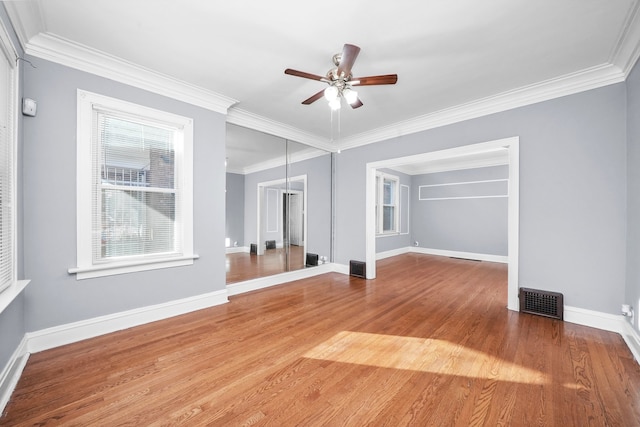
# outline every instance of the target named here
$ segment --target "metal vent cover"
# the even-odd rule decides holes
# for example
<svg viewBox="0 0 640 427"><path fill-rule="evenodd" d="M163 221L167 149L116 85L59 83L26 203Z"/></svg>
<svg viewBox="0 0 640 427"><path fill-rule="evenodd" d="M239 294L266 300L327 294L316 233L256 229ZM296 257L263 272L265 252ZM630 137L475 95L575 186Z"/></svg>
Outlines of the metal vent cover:
<svg viewBox="0 0 640 427"><path fill-rule="evenodd" d="M520 288L519 292L520 312L533 314L563 320L563 294L555 292L526 288Z"/></svg>
<svg viewBox="0 0 640 427"><path fill-rule="evenodd" d="M362 278L366 278L366 263L361 261L358 261L350 260L350 270L349 274L353 276Z"/></svg>

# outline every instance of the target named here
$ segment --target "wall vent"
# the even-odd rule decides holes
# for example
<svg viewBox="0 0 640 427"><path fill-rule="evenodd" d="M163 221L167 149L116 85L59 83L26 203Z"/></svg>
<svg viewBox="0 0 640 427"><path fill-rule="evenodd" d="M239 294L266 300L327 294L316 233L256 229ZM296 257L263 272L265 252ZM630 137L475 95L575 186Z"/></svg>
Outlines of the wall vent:
<svg viewBox="0 0 640 427"><path fill-rule="evenodd" d="M526 288L519 288L519 294L520 312L534 314L557 319L563 320L563 294L555 292L546 291Z"/></svg>
<svg viewBox="0 0 640 427"><path fill-rule="evenodd" d="M319 258L318 254L311 253L307 253L306 256L306 264L305 262L306 267L318 266L318 262Z"/></svg>
<svg viewBox="0 0 640 427"><path fill-rule="evenodd" d="M276 249L276 241L274 240L267 240L265 243L266 249Z"/></svg>
<svg viewBox="0 0 640 427"><path fill-rule="evenodd" d="M349 267L350 266L349 274L353 276L362 278L366 278L366 263L361 261L357 261L351 260L350 261Z"/></svg>

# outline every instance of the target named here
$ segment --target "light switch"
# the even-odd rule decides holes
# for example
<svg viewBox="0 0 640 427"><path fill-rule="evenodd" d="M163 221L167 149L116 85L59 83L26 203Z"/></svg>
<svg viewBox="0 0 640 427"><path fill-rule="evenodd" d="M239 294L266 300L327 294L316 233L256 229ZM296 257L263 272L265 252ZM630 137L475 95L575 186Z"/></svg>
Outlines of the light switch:
<svg viewBox="0 0 640 427"><path fill-rule="evenodd" d="M23 114L27 116L35 117L36 115L37 108L37 104L35 100L28 98L23 98L23 102L22 109Z"/></svg>

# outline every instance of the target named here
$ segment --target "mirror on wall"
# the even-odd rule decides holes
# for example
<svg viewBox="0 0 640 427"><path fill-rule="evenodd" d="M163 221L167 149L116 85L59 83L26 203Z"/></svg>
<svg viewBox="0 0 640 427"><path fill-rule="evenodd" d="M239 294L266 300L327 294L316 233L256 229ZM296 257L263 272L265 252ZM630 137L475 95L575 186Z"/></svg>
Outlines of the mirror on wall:
<svg viewBox="0 0 640 427"><path fill-rule="evenodd" d="M227 124L226 225L226 261L227 283L236 283L304 268L330 261L331 235L331 154L316 148L232 124Z"/></svg>

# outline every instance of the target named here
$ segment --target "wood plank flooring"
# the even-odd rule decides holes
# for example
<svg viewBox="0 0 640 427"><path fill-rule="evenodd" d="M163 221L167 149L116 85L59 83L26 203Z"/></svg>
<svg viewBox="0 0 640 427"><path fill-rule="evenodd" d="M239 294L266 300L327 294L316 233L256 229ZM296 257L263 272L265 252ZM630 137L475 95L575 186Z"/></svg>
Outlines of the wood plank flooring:
<svg viewBox="0 0 640 427"><path fill-rule="evenodd" d="M2 418L0 425L157 426L163 425L268 426L640 426L640 368L619 335L555 320L506 310L506 265L410 254L379 261L377 279L369 281L333 273L232 297L228 304L149 324L32 355Z"/></svg>
<svg viewBox="0 0 640 427"><path fill-rule="evenodd" d="M304 251L304 247L291 245L289 248L289 262L287 265L286 258L287 254L283 248L265 250L264 255L251 255L247 253L232 253L226 255L226 283L229 284L277 274L287 271L299 270L305 267Z"/></svg>

